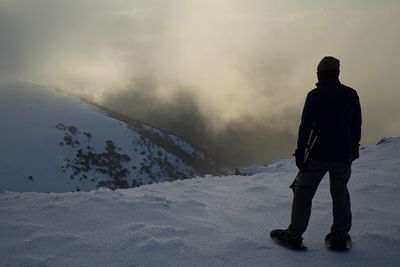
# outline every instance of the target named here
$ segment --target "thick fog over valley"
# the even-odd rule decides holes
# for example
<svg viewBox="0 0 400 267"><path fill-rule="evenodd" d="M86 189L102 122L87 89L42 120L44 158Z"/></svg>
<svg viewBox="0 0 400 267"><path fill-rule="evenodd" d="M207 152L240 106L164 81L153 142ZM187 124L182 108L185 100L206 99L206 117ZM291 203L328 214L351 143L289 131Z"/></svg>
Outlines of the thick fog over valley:
<svg viewBox="0 0 400 267"><path fill-rule="evenodd" d="M295 148L297 131L304 99L308 91L313 88L316 81L316 65L323 56L332 55L341 60L341 81L357 90L361 100L364 118L362 146L371 144L383 136L398 135L400 131L400 108L397 102L400 97L398 67L398 49L400 42L398 12L400 5L398 1L303 1L286 0L282 1L193 0L77 1L46 0L16 1L0 0L0 78L5 79L16 79L30 82L88 99L123 114L173 132L200 146L228 165L233 166L263 163L273 159L290 157Z"/></svg>

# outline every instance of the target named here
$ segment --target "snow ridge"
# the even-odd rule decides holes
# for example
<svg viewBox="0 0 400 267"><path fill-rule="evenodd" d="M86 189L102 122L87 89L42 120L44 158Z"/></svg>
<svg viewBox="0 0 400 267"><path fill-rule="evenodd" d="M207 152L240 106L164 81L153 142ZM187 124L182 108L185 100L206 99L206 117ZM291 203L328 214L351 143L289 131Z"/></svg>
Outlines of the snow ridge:
<svg viewBox="0 0 400 267"><path fill-rule="evenodd" d="M220 172L219 168L212 159L199 149L177 136L132 120L125 122L118 119L118 114L108 112L73 98L57 94L43 88L25 83L10 83L0 83L0 121L2 128L0 135L1 148L5 151L1 157L2 167L0 171L0 191L39 192L53 192L88 191L103 187L112 189L137 187L141 185L189 178Z"/></svg>

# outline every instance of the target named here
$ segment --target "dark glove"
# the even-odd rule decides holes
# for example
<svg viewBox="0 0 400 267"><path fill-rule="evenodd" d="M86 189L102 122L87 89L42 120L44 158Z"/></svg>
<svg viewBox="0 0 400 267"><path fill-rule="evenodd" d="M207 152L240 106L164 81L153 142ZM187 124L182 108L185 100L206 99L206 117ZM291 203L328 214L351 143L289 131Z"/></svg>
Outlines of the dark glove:
<svg viewBox="0 0 400 267"><path fill-rule="evenodd" d="M359 158L359 147L360 145L358 144L356 144L352 146L352 161L353 161Z"/></svg>
<svg viewBox="0 0 400 267"><path fill-rule="evenodd" d="M295 155L296 165L299 170L303 170L305 169L304 156L304 152L302 152L296 149Z"/></svg>

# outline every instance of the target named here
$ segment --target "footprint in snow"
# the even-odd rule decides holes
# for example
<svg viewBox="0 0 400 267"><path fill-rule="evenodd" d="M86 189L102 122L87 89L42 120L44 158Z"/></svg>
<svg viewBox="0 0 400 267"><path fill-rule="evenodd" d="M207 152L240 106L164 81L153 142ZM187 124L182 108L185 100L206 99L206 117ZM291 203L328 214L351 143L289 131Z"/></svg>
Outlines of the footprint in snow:
<svg viewBox="0 0 400 267"><path fill-rule="evenodd" d="M150 225L141 223L137 223L126 226L129 232L128 239L129 245L138 248L146 250L173 250L185 248L186 246L182 238L188 233L184 229L168 225Z"/></svg>
<svg viewBox="0 0 400 267"><path fill-rule="evenodd" d="M273 190L269 187L262 185L252 185L245 189L246 192L254 193L261 192L273 192Z"/></svg>

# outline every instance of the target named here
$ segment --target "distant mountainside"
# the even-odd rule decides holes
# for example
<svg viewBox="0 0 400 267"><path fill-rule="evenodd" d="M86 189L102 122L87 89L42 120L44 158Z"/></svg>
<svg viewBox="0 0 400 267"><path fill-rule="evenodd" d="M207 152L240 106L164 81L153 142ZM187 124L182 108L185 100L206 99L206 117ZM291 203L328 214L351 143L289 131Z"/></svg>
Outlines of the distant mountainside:
<svg viewBox="0 0 400 267"><path fill-rule="evenodd" d="M109 110L102 109L83 102L28 83L2 82L0 86L0 120L1 126L0 137L1 143L0 191L12 191L61 192L85 190L85 191L103 187L114 189L135 187L146 184L183 179L210 174L219 174L220 170L214 161L200 149L174 134L123 116Z"/></svg>

